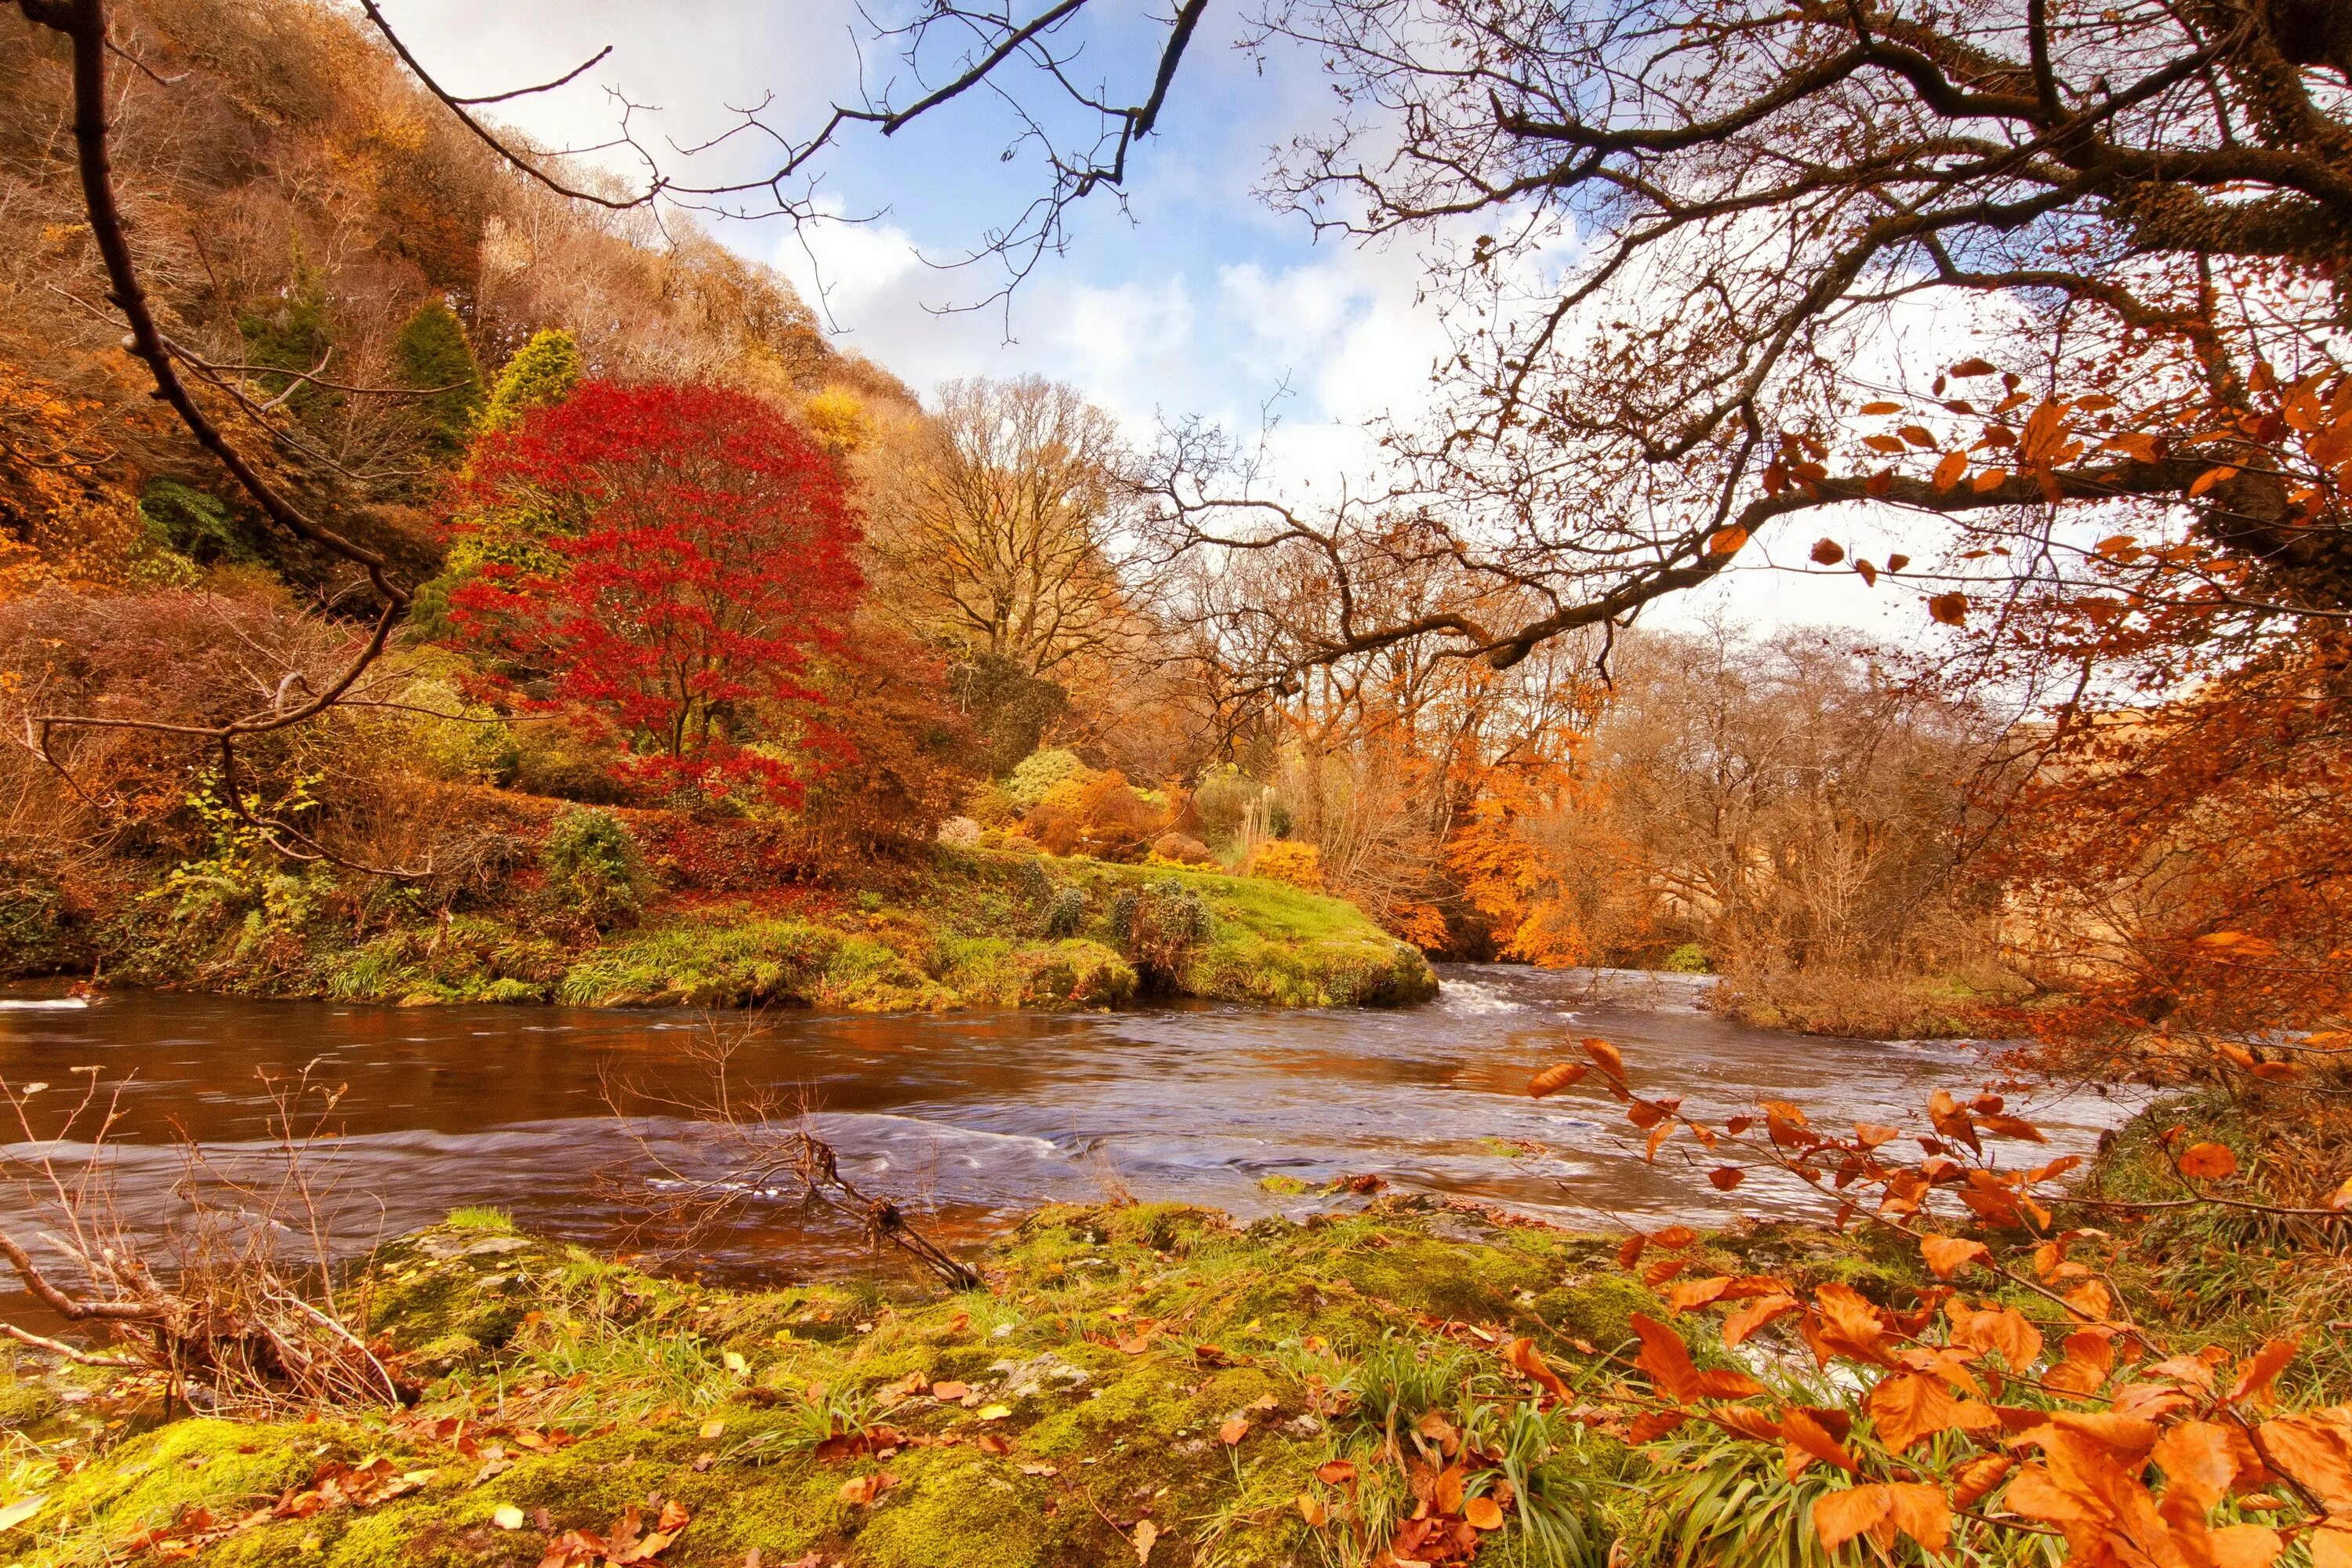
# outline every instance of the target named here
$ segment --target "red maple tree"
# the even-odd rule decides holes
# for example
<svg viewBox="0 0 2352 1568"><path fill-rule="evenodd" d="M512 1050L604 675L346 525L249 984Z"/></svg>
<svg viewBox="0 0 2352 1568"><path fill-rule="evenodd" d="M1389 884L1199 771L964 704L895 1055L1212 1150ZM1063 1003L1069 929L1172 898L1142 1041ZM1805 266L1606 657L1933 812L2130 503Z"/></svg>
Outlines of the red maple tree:
<svg viewBox="0 0 2352 1568"><path fill-rule="evenodd" d="M624 386L591 381L568 399L480 439L457 488L460 532L526 529L541 548L502 552L449 597L459 643L493 661L490 679L522 707L557 712L620 745L620 776L656 792L757 793L781 805L799 803L812 763L839 760L845 745L829 723L811 664L845 647L849 616L864 585L853 557L859 532L835 463L776 411L743 394L706 386Z"/></svg>

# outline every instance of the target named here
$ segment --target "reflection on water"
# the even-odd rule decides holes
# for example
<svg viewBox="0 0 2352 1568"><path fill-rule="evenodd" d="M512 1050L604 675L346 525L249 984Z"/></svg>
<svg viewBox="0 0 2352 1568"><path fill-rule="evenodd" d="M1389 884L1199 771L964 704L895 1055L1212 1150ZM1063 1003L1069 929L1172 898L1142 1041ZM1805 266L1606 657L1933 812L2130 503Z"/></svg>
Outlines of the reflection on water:
<svg viewBox="0 0 2352 1568"><path fill-rule="evenodd" d="M1565 1220L1707 1218L1790 1206L1795 1190L1759 1176L1728 1197L1710 1190L1671 1142L1658 1165L1645 1164L1615 1105L1588 1085L1537 1103L1523 1092L1528 1077L1590 1033L1620 1045L1640 1085L1718 1116L1763 1097L1801 1100L1819 1119L1895 1120L1937 1084L1974 1085L1986 1070L1969 1047L1807 1038L1734 1026L1696 1010L1696 984L1682 977L1559 975L1503 966L1444 966L1438 1000L1407 1011L1274 1012L1219 1005L1079 1016L992 1014L879 1018L778 1014L736 1068L814 1104L853 1178L967 1237L1048 1199L1092 1200L1114 1190L1215 1205L1245 1216L1348 1201L1271 1194L1260 1180L1379 1173L1397 1187L1464 1194ZM87 1010L0 1008L0 1077L53 1085L35 1104L53 1108L81 1066L129 1081L116 1137L125 1214L136 1227L162 1223L181 1128L226 1170L265 1155L271 1103L258 1074L291 1075L310 1061L323 1081L348 1084L329 1153L349 1247L428 1223L459 1204L498 1205L528 1228L597 1244L617 1240L616 1218L596 1176L643 1158L604 1108L604 1079L686 1077L698 1019L677 1013L487 1007L401 1008L130 993ZM856 1238L795 1202L780 1201L698 1261L723 1274L781 1277L841 1267L864 1255ZM2124 1108L2095 1095L2032 1109L2059 1147L2084 1148ZM690 1164L709 1133L674 1120L649 1128L663 1158Z"/></svg>

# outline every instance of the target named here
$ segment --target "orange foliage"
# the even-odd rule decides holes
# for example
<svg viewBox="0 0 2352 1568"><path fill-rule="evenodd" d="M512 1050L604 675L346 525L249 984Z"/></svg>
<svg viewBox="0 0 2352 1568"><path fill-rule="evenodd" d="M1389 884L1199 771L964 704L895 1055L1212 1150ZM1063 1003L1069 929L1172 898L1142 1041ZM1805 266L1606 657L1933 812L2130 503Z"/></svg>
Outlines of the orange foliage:
<svg viewBox="0 0 2352 1568"><path fill-rule="evenodd" d="M2352 948L2352 813L2343 784L2352 773L2352 639L2332 630L2291 638L2211 681L2192 698L2142 711L2077 721L2060 734L2021 797L2003 858L2022 961L2072 993L2068 1003L2018 1017L2074 1065L2172 1079L2216 1073L2237 1082L2292 1082L2334 1051L2307 1034L2352 1013L2352 977L2342 960Z"/></svg>
<svg viewBox="0 0 2352 1568"><path fill-rule="evenodd" d="M1580 856L1562 855L1559 845L1541 842L1529 832L1537 819L1559 820L1573 810L1589 822L1596 791L1570 760L1533 768L1487 770L1465 819L1445 845L1446 864L1472 907L1493 924L1500 954L1552 969L1598 963L1604 955L1595 927L1601 902L1612 904L1610 930L1619 935L1640 920L1613 906L1625 902L1635 867L1629 847L1610 842L1579 843Z"/></svg>
<svg viewBox="0 0 2352 1568"><path fill-rule="evenodd" d="M1084 855L1105 860L1129 862L1144 859L1153 840L1168 827L1168 814L1143 798L1119 772L1114 770L1084 776L1082 784L1073 781L1050 792L1026 816L1020 832L1048 852L1059 856Z"/></svg>
<svg viewBox="0 0 2352 1568"><path fill-rule="evenodd" d="M1779 1101L1717 1124L1681 1115L1680 1101L1637 1093L1615 1047L1590 1038L1586 1064L1560 1064L1535 1076L1529 1090L1541 1099L1591 1073L1656 1152L1675 1134L1796 1178L1834 1207L1839 1224L1874 1226L1907 1237L1939 1279L1978 1270L2011 1298L1972 1300L1949 1284L1917 1289L1907 1304L1880 1304L1842 1281L1806 1289L1775 1275L1685 1278L1666 1297L1671 1315L1727 1310L1727 1345L1787 1315L1822 1371L1859 1390L1859 1413L1798 1405L1740 1372L1702 1367L1674 1327L1635 1313L1636 1353L1596 1352L1643 1381L1615 1380L1602 1404L1580 1404L1577 1418L1639 1445L1697 1419L1780 1455L1791 1480L1816 1462L1846 1471L1853 1484L1818 1496L1810 1521L1825 1552L1865 1537L1884 1554L1903 1536L1938 1554L1963 1511L1983 1530L2056 1536L2074 1564L2268 1564L2292 1540L2308 1540L2315 1564L2352 1537L2352 1405L2274 1414L2277 1382L2301 1348L2292 1331L2239 1356L2217 1346L2167 1345L2158 1331L2129 1318L2085 1254L2112 1243L2107 1232L2063 1226L2053 1183L2081 1163L2071 1155L2029 1169L1986 1152L1990 1142L2041 1142L2042 1133L1990 1093L1963 1103L1939 1089L1926 1108L1925 1158L1905 1160L1895 1128L1862 1124L1850 1135L1815 1128L1800 1107ZM1618 1261L1641 1275L1654 1288L1706 1261L1697 1233L1680 1225L1629 1240ZM2124 1212L2214 1203L2213 1186L2236 1168L2197 1145L2173 1154L2180 1197L2104 1205ZM2284 1219L2310 1215L2240 1192L2226 1201ZM2213 1518L2231 1498L2264 1516L2258 1525ZM1934 1224L1982 1226L1987 1239L1949 1237ZM1571 1395L1539 1383L1534 1396L1566 1403ZM1524 1363L1507 1345L1504 1366L1526 1377ZM2039 1321L2010 1301L2033 1303Z"/></svg>
<svg viewBox="0 0 2352 1568"><path fill-rule="evenodd" d="M1293 840L1272 840L1260 846L1249 862L1248 875L1273 879L1318 892L1323 889L1325 883L1320 852L1317 845Z"/></svg>

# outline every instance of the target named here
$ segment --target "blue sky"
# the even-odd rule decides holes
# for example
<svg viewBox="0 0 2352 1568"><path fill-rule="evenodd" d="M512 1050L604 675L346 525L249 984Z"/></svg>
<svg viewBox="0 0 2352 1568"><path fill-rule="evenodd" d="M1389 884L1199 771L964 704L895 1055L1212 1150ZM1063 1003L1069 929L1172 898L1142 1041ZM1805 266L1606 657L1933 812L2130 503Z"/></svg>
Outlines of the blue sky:
<svg viewBox="0 0 2352 1568"><path fill-rule="evenodd" d="M823 310L841 342L882 363L926 396L949 377L1038 373L1078 386L1146 442L1162 420L1197 415L1246 435L1270 409L1279 422L1273 450L1288 489L1308 498L1367 472L1374 453L1364 425L1386 414L1409 421L1423 405L1445 339L1433 310L1415 300L1422 268L1410 243L1370 246L1312 235L1304 218L1270 210L1255 195L1273 147L1328 118L1330 95L1311 58L1280 46L1257 56L1236 49L1238 5L1213 6L1156 134L1131 157L1125 207L1097 195L1072 214L1069 253L1046 258L1004 307L939 314L991 293L998 279L984 268L942 271L926 262L967 253L981 235L1014 218L1041 180L1034 163L999 161L1012 122L1001 106L976 93L887 140L857 127L824 163L819 205L845 220L795 228L782 220L713 226L730 247L780 267ZM860 34L872 79L899 65L874 45L851 0L384 0L386 14L451 91L481 95L556 77L608 43L614 54L571 87L498 110L541 140L584 146L612 137L618 89L635 104L638 136L692 145L736 122L728 107L772 100L764 118L797 135L820 122L828 103L857 95ZM1761 559L1721 586L1663 607L1662 622L1683 622L1717 605L1749 622L1832 621L1893 633L1910 607L1849 577L1797 576L1764 568ZM1131 102L1159 35L1145 20L1167 0L1110 0L1084 38L1079 71ZM699 178L737 177L761 169L761 149L743 139L680 168ZM1773 542L1773 552L1799 563L1811 539Z"/></svg>

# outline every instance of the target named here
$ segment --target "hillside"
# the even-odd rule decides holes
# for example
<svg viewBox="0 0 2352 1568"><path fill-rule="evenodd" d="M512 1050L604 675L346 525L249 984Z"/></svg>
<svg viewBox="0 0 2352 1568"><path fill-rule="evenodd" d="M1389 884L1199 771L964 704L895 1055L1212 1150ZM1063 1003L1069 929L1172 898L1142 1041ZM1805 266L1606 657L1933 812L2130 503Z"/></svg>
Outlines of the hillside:
<svg viewBox="0 0 2352 1568"><path fill-rule="evenodd" d="M493 374L538 331L571 333L592 376L704 380L743 388L794 410L830 386L909 406L913 396L885 371L831 348L790 286L682 224L566 203L509 172L407 80L352 15L323 5L247 0L154 0L111 10L123 54L153 62L154 75L125 69L120 84L115 156L136 247L170 336L209 362L278 368L261 385L282 392L287 373L314 370L341 386L439 386L447 368L419 350L418 323L440 307L454 310L485 374ZM0 586L151 581L226 560L263 563L310 597L340 581L326 564L271 531L155 404L96 302L107 292L69 160L58 154L70 104L61 42L9 9L0 28ZM248 416L236 431L291 489L419 577L429 576L441 549L429 512L434 484L451 458L446 401L417 406L313 387L290 400L293 443L270 440Z"/></svg>

